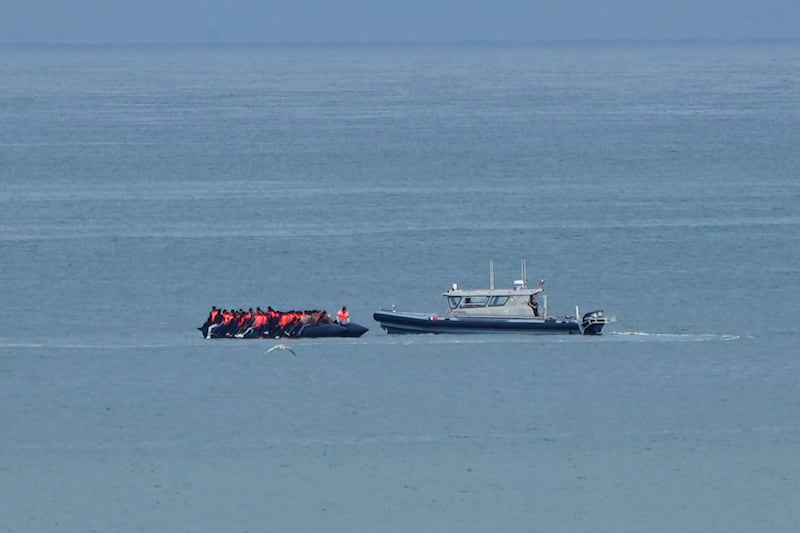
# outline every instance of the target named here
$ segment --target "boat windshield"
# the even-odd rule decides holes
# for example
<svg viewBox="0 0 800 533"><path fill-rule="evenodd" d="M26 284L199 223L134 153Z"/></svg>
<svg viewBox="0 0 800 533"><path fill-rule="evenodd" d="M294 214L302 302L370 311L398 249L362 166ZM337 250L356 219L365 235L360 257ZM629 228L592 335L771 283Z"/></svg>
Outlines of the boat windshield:
<svg viewBox="0 0 800 533"><path fill-rule="evenodd" d="M465 297L461 305L461 308L468 308L485 307L489 300L489 296L474 296L470 297Z"/></svg>
<svg viewBox="0 0 800 533"><path fill-rule="evenodd" d="M491 307L498 306L503 306L508 302L509 298L508 296L494 296L496 297L492 297L489 303L490 308Z"/></svg>
<svg viewBox="0 0 800 533"><path fill-rule="evenodd" d="M448 304L450 309L456 309L461 301L461 297L459 296L450 296L446 299L448 299Z"/></svg>

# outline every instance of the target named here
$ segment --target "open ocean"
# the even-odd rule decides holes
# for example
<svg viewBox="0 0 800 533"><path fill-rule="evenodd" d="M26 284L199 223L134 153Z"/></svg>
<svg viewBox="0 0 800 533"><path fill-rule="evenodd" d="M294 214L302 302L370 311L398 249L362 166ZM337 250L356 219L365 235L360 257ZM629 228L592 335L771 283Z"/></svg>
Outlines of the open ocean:
<svg viewBox="0 0 800 533"><path fill-rule="evenodd" d="M800 321L800 42L729 43L262 46L0 47L0 443L0 532L92 531L239 532L251 531L444 532L800 531ZM525 257L531 282L545 278L550 312L602 309L618 318L601 336L387 336L370 317L380 307L442 312L451 282L469 289L488 285L488 262L493 259L497 286L511 285ZM197 330L211 307L349 308L353 320L371 329L362 339L293 340L297 358L284 351L265 352L275 341L204 341Z"/></svg>

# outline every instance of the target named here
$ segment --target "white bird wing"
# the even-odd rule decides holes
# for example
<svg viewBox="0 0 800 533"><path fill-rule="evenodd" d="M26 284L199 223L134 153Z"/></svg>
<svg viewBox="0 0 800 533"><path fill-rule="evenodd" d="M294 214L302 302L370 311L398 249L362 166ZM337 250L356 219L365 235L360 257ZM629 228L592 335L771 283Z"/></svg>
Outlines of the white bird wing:
<svg viewBox="0 0 800 533"><path fill-rule="evenodd" d="M266 353L268 353L278 349L285 350L289 352L294 356L296 356L296 353L289 347L283 344L278 344L268 349Z"/></svg>

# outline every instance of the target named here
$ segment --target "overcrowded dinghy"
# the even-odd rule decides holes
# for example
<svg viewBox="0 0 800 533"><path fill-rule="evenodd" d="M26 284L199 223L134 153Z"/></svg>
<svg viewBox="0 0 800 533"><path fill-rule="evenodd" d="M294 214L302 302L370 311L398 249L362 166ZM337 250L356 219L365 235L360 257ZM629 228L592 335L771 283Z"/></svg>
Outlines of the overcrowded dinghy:
<svg viewBox="0 0 800 533"><path fill-rule="evenodd" d="M326 311L278 311L269 306L265 312L259 306L255 311L251 308L246 311L242 309L236 310L220 309L213 305L205 323L198 328L205 339L232 338L241 339L264 338L310 338L333 337L360 337L369 330L365 327L351 321L344 306L334 321Z"/></svg>

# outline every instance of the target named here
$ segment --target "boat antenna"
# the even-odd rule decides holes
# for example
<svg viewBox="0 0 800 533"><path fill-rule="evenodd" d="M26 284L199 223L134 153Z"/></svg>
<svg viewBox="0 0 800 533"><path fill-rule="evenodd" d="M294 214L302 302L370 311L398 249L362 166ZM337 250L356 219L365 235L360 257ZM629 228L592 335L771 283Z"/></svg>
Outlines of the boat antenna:
<svg viewBox="0 0 800 533"><path fill-rule="evenodd" d="M523 288L527 288L527 273L526 262L524 258L521 261L521 276L523 283Z"/></svg>
<svg viewBox="0 0 800 533"><path fill-rule="evenodd" d="M490 290L492 290L495 288L494 285L494 275L493 260L490 259L489 262L490 283Z"/></svg>

